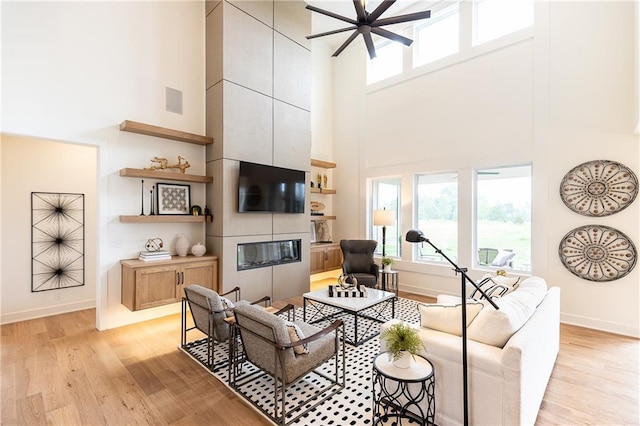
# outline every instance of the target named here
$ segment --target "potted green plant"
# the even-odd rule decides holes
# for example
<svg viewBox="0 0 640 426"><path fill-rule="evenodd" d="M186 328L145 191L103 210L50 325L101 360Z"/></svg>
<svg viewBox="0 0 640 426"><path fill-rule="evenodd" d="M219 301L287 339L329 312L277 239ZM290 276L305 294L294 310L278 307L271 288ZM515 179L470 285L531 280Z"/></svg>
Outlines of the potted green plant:
<svg viewBox="0 0 640 426"><path fill-rule="evenodd" d="M383 330L380 335L380 340L386 343L389 358L397 368L408 368L415 356L422 348L426 349L418 334L417 330L407 323L403 322L399 322Z"/></svg>
<svg viewBox="0 0 640 426"><path fill-rule="evenodd" d="M391 258L387 257L383 257L381 260L381 263L384 271L390 271L391 267L391 266L394 262L395 261Z"/></svg>

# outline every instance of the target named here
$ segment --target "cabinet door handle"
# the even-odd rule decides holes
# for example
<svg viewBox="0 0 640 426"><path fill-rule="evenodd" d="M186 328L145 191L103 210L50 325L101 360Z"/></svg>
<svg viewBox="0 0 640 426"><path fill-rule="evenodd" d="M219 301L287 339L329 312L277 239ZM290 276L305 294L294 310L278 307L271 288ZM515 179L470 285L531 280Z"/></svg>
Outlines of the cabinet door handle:
<svg viewBox="0 0 640 426"><path fill-rule="evenodd" d="M184 284L184 272L179 273L181 274L181 284Z"/></svg>
<svg viewBox="0 0 640 426"><path fill-rule="evenodd" d="M177 286L180 285L180 273L178 273L180 272L176 273L176 284Z"/></svg>

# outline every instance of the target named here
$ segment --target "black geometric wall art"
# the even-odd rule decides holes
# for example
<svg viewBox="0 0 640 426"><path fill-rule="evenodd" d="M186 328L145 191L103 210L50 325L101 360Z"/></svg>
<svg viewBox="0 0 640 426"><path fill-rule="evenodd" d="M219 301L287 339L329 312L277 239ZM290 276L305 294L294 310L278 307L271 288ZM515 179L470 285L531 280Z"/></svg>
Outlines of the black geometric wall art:
<svg viewBox="0 0 640 426"><path fill-rule="evenodd" d="M32 231L32 292L36 292L81 286L85 284L84 267L85 238L84 217L84 194L66 193L31 192Z"/></svg>

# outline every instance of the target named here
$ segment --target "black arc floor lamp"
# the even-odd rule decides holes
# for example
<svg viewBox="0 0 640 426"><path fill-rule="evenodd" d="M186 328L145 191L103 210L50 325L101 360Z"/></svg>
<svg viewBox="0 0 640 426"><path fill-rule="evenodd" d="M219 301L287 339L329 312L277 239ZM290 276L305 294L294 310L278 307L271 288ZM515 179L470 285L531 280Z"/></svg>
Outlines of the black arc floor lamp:
<svg viewBox="0 0 640 426"><path fill-rule="evenodd" d="M456 274L460 273L461 277L462 321L462 353L463 375L463 424L466 426L469 424L468 419L468 388L467 365L467 319L466 304L467 300L466 293L466 281L470 282L496 310L500 308L487 295L466 273L468 269L460 267L448 257L426 237L421 230L412 229L408 231L405 238L407 242L416 243L421 243L425 242L434 248L435 252L440 255L452 265Z"/></svg>

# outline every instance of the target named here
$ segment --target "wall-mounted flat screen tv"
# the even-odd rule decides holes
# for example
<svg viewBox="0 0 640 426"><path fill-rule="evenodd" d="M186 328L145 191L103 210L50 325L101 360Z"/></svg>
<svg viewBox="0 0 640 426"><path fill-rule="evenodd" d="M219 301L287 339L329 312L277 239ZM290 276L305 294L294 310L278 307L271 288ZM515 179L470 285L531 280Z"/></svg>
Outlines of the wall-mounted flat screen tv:
<svg viewBox="0 0 640 426"><path fill-rule="evenodd" d="M304 213L305 203L305 172L301 171L241 161L239 165L238 195L239 205L239 212L300 213Z"/></svg>

